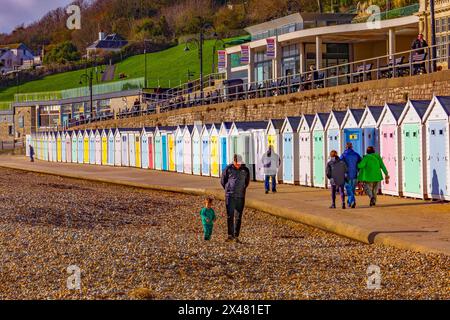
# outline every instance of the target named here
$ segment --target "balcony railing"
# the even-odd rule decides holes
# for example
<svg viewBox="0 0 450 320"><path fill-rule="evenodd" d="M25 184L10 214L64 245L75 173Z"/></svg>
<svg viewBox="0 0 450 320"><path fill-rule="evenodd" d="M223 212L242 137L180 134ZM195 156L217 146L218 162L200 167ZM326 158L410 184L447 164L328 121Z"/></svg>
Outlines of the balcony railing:
<svg viewBox="0 0 450 320"><path fill-rule="evenodd" d="M30 102L45 101L49 101L74 98L85 97L89 96L89 87L79 87L81 88L68 89L66 90L47 92L30 93L18 94L15 95L15 102L18 103ZM124 91L133 89L138 90L143 89L144 85L144 78L137 78L135 79L125 80L102 84L95 85L92 87L92 91L93 95L98 95L111 93Z"/></svg>

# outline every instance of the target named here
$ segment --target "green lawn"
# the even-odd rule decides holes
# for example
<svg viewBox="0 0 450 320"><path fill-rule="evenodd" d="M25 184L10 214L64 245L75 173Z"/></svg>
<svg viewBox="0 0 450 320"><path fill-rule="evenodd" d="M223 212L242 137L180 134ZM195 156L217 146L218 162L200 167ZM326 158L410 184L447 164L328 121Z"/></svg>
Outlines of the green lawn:
<svg viewBox="0 0 450 320"><path fill-rule="evenodd" d="M194 78L199 78L199 64L198 49L194 43L189 46L190 51L184 51L185 45L184 43L166 50L147 55L149 87L155 87L159 85L163 87L176 86L187 81L187 73L188 69L194 73ZM86 71L82 70L69 72L48 76L43 79L4 89L0 89L0 101L13 101L15 93L29 93L38 92L55 91L85 86L79 84L80 76ZM127 59L117 65L115 77L118 81L120 73L124 73L128 79L136 78L144 76L144 55L138 55ZM203 58L204 60L204 74L211 74L214 40L205 41Z"/></svg>

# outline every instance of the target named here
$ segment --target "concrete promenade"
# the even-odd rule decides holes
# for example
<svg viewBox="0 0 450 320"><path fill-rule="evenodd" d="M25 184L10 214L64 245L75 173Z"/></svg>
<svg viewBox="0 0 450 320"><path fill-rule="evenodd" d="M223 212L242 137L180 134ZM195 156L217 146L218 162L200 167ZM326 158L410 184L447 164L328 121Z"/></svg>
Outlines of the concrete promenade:
<svg viewBox="0 0 450 320"><path fill-rule="evenodd" d="M277 194L265 195L263 184L259 182L252 182L249 188L247 198L247 206L278 216L293 220L369 244L377 243L427 253L444 253L450 256L450 203L443 203L386 196L380 196L377 208L369 208L367 196L357 197L358 209L329 209L330 199L329 190L285 185L279 185ZM51 163L42 161L30 162L23 156L0 156L0 167L17 169L74 178L125 185L136 187L201 195L210 194L223 200L223 192L217 178L204 177L132 168L113 167L59 163Z"/></svg>

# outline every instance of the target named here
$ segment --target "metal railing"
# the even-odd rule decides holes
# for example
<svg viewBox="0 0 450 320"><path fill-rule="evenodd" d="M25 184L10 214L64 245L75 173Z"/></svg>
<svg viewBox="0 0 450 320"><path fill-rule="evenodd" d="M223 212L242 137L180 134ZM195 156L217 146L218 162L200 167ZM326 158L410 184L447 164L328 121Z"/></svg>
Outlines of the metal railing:
<svg viewBox="0 0 450 320"><path fill-rule="evenodd" d="M197 93L192 94L181 91L177 96L173 96L168 99L149 103L159 106L160 112L181 108L238 100L279 96L318 88L333 87L341 85L388 78L394 78L422 74L436 71L434 65L441 62L445 62L449 65L450 43L445 43L421 49L410 50L363 60L337 65L279 78L240 84L232 86L224 86L202 97ZM444 52L443 48L447 48L445 56L439 55L435 58L431 58L433 49L439 52Z"/></svg>
<svg viewBox="0 0 450 320"><path fill-rule="evenodd" d="M0 101L0 111L3 110L11 110L12 102L4 102Z"/></svg>
<svg viewBox="0 0 450 320"><path fill-rule="evenodd" d="M47 101L67 99L74 98L85 97L89 96L89 87L81 87L59 91L43 92L31 93L15 94L15 102L17 103L41 101ZM135 79L123 80L114 82L95 85L92 87L93 95L99 95L136 89L137 90L143 89L144 85L144 77Z"/></svg>
<svg viewBox="0 0 450 320"><path fill-rule="evenodd" d="M418 3L407 6L398 8L378 13L380 14L374 14L371 16L375 18L375 19L379 18L379 20L385 20L409 16L413 15L419 11L419 3ZM368 16L357 17L353 19L352 23L362 23L367 21L370 15L366 15Z"/></svg>

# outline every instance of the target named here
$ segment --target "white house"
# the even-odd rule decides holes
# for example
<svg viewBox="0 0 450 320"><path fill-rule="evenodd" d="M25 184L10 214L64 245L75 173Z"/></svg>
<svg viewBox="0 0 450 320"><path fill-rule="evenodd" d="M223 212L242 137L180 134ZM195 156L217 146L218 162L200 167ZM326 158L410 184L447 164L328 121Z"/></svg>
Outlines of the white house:
<svg viewBox="0 0 450 320"><path fill-rule="evenodd" d="M3 74L16 70L32 68L34 66L37 59L31 51L22 43L18 43L20 44L0 45L0 73Z"/></svg>

